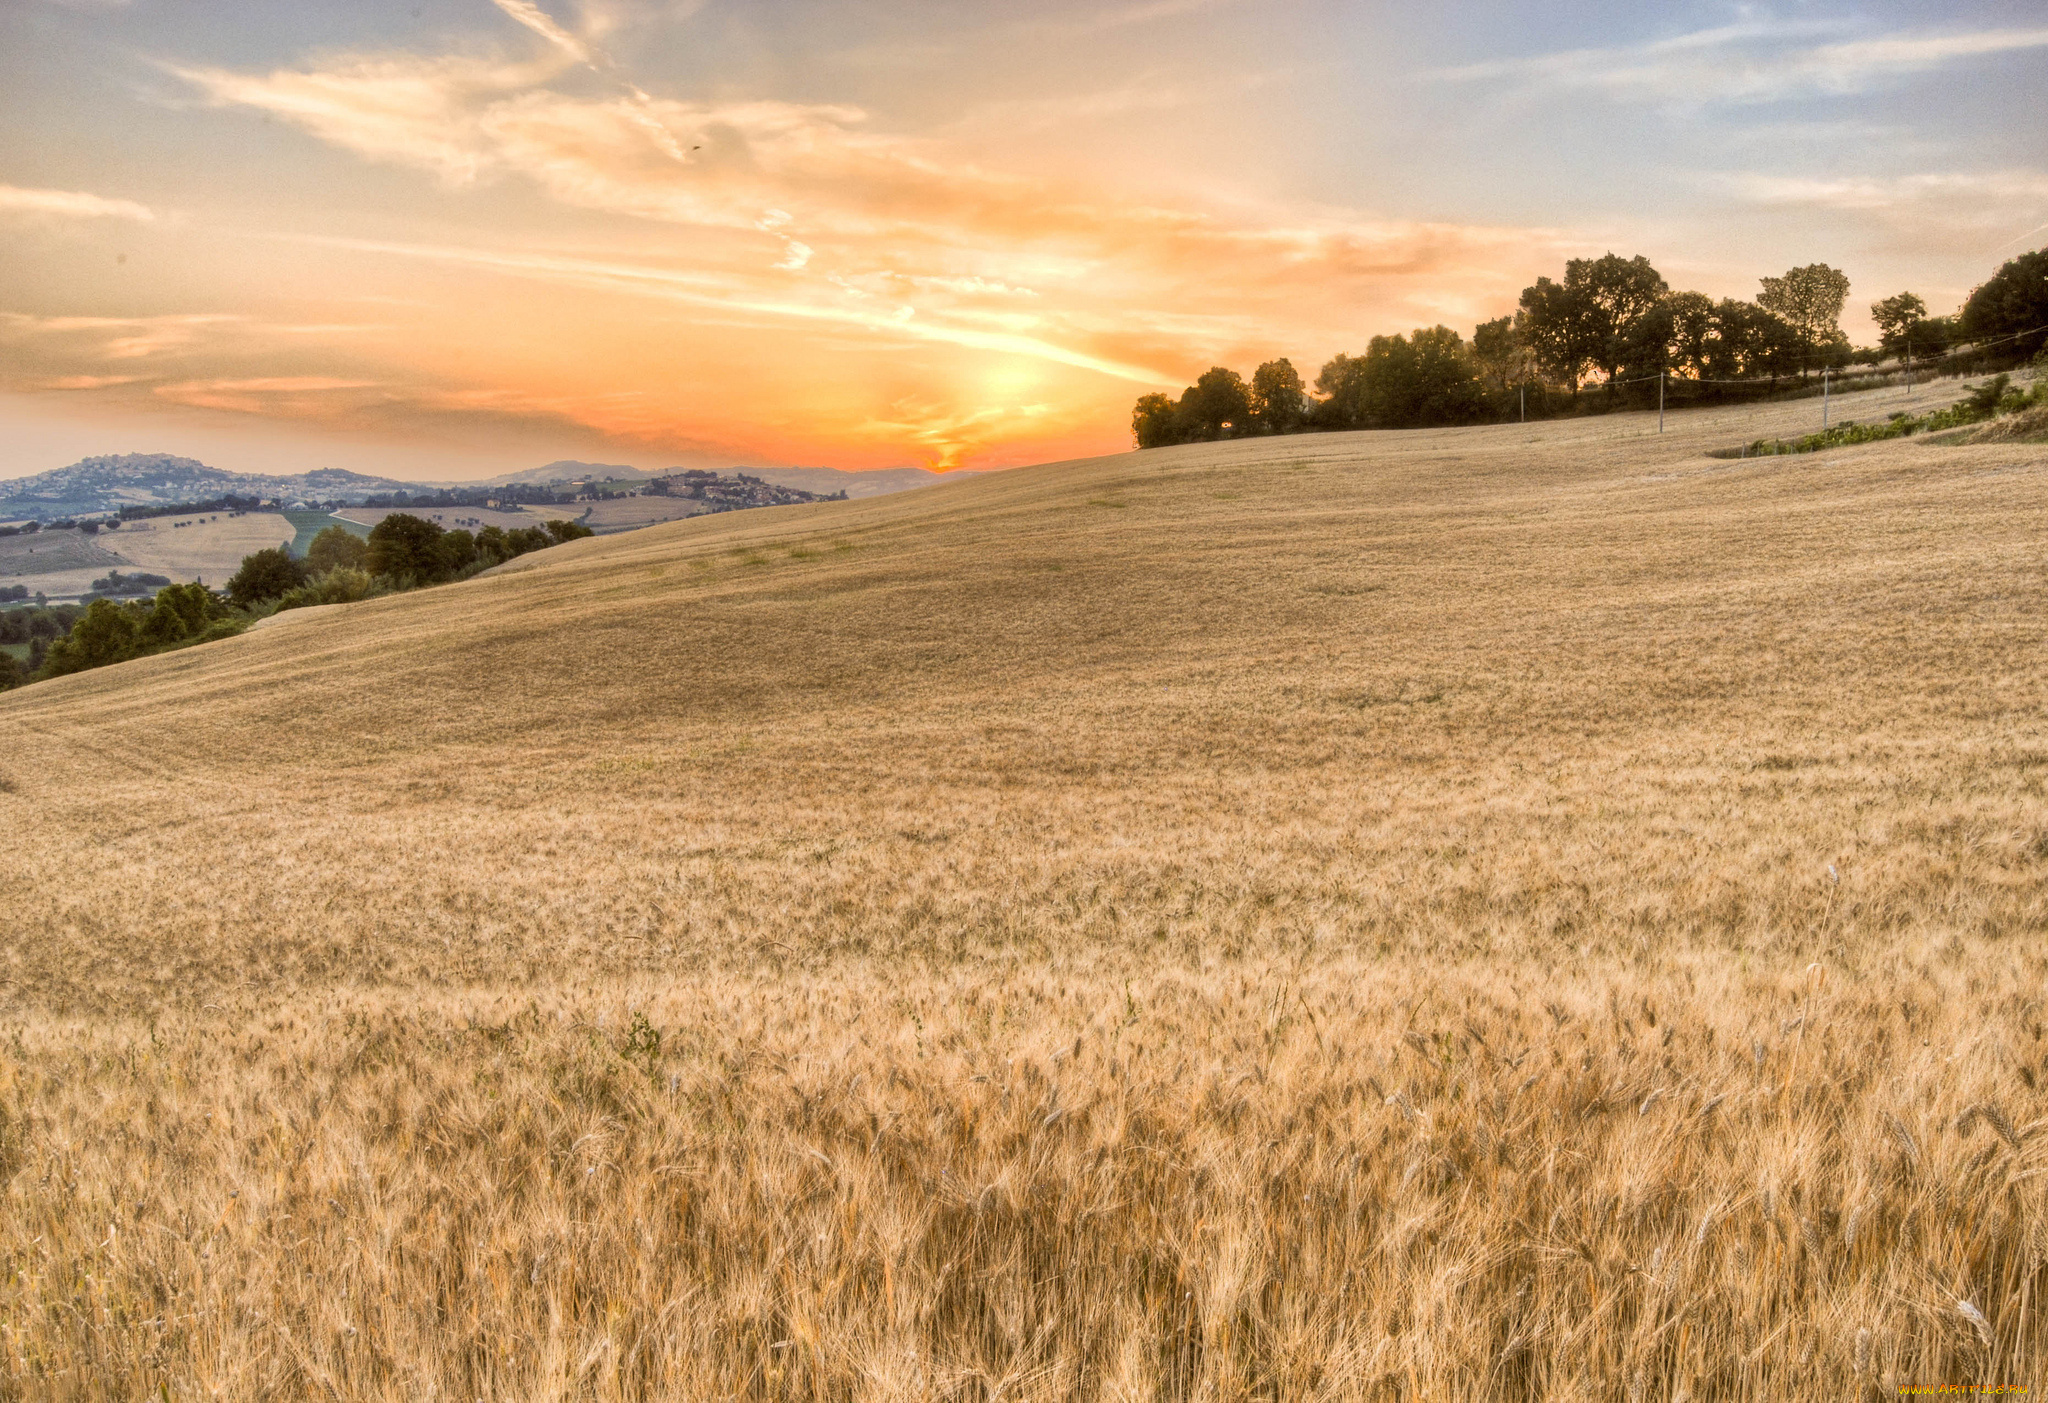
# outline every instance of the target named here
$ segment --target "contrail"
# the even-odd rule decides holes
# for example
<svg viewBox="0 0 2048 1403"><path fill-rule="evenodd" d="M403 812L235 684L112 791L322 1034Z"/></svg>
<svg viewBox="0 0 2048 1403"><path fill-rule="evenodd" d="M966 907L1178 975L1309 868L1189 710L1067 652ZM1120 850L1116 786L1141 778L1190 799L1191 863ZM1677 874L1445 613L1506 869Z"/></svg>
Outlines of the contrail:
<svg viewBox="0 0 2048 1403"><path fill-rule="evenodd" d="M686 163L686 156L673 134L649 111L653 102L651 96L623 76L610 56L586 43L564 29L531 0L491 0L503 13L549 42L576 61L618 84L633 100L638 110L633 118L677 163Z"/></svg>

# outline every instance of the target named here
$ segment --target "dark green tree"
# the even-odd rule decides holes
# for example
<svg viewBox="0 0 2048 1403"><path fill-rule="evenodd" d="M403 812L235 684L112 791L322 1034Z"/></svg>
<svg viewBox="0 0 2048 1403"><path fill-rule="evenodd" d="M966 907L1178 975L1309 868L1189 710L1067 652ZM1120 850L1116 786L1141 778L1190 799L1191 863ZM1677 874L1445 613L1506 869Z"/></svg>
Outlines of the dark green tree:
<svg viewBox="0 0 2048 1403"><path fill-rule="evenodd" d="M1482 409L1479 383L1461 337L1453 330L1442 325L1414 330L1409 336L1380 336L1372 338L1365 355L1363 398L1367 426L1381 428L1404 428L1458 423L1476 416Z"/></svg>
<svg viewBox="0 0 2048 1403"><path fill-rule="evenodd" d="M1696 292L1671 293L1660 305L1659 313L1663 321L1666 338L1666 366L1673 375L1698 378L1707 376L1718 332L1714 301L1704 294Z"/></svg>
<svg viewBox="0 0 2048 1403"><path fill-rule="evenodd" d="M444 530L435 523L411 514L394 512L382 518L370 531L365 565L372 575L417 586L431 583L442 577L442 565L437 546Z"/></svg>
<svg viewBox="0 0 2048 1403"><path fill-rule="evenodd" d="M1763 277L1756 303L1793 327L1816 366L1835 363L1847 349L1846 337L1840 332L1839 319L1851 286L1846 275L1825 264L1818 263L1789 270L1779 277Z"/></svg>
<svg viewBox="0 0 2048 1403"><path fill-rule="evenodd" d="M1514 317L1505 316L1477 325L1470 352L1475 372L1486 386L1504 394L1533 377L1535 369L1531 355L1517 331Z"/></svg>
<svg viewBox="0 0 2048 1403"><path fill-rule="evenodd" d="M474 536L464 528L445 531L434 545L439 569L441 575L453 575L459 573L477 561L477 550Z"/></svg>
<svg viewBox="0 0 2048 1403"><path fill-rule="evenodd" d="M273 547L246 556L227 586L228 595L238 606L247 607L279 597L306 581L305 567L280 547Z"/></svg>
<svg viewBox="0 0 2048 1403"><path fill-rule="evenodd" d="M1527 348L1539 372L1547 379L1565 385L1576 392L1594 358L1595 342L1590 306L1579 292L1541 276L1536 283L1522 292L1513 326L1518 340Z"/></svg>
<svg viewBox="0 0 2048 1403"><path fill-rule="evenodd" d="M1989 281L1973 290L1956 322L1959 339L1980 343L2008 336L2015 338L1994 348L2000 358L2025 359L2039 352L2048 341L2048 285L2048 249L2040 249L2006 262Z"/></svg>
<svg viewBox="0 0 2048 1403"><path fill-rule="evenodd" d="M1315 389L1322 398L1312 411L1314 419L1324 427L1334 429L1355 429L1368 426L1366 360L1340 352L1322 367L1315 382Z"/></svg>
<svg viewBox="0 0 2048 1403"><path fill-rule="evenodd" d="M1179 441L1177 412L1174 401L1167 395L1155 392L1138 397L1133 411L1132 428L1137 447L1141 449L1167 446Z"/></svg>
<svg viewBox="0 0 2048 1403"><path fill-rule="evenodd" d="M136 655L141 645L138 623L132 606L124 606L107 599L95 599L67 635L51 644L42 667L43 675L54 677L120 662Z"/></svg>
<svg viewBox="0 0 2048 1403"><path fill-rule="evenodd" d="M1227 434L1243 432L1250 418L1251 404L1249 388L1237 373L1224 367L1213 367L1184 392L1177 410L1184 434L1193 439L1214 440Z"/></svg>
<svg viewBox="0 0 2048 1403"><path fill-rule="evenodd" d="M1250 416L1268 432L1282 434L1292 432L1300 426L1306 410L1307 396L1301 377L1289 359L1283 358L1259 365L1250 385Z"/></svg>
<svg viewBox="0 0 2048 1403"><path fill-rule="evenodd" d="M1923 299L1909 291L1873 303L1870 310L1872 318L1879 330L1880 346L1886 353L1897 357L1905 352L1911 330L1926 319L1926 305Z"/></svg>
<svg viewBox="0 0 2048 1403"><path fill-rule="evenodd" d="M546 521L543 526L556 544L561 544L569 541L591 537L595 534L591 528L575 521L555 519Z"/></svg>
<svg viewBox="0 0 2048 1403"><path fill-rule="evenodd" d="M336 525L325 528L314 537L307 550L305 564L310 574L317 576L336 568L365 569L367 564L368 546L364 539L344 526Z"/></svg>
<svg viewBox="0 0 2048 1403"><path fill-rule="evenodd" d="M145 645L155 647L165 646L202 632L214 610L215 602L210 591L197 582L170 586L158 591L153 604L140 626L140 638Z"/></svg>

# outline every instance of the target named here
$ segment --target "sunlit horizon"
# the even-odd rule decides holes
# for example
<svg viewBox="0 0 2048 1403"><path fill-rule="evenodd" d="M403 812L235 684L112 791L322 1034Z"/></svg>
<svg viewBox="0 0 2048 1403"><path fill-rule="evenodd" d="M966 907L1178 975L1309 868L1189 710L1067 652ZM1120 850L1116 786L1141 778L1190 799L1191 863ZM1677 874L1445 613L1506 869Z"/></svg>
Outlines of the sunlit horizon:
<svg viewBox="0 0 2048 1403"><path fill-rule="evenodd" d="M2048 69L2048 32L2022 4L1582 9L1567 19L1482 3L1428 16L1324 3L1261 8L1215 0L1040 7L1023 19L906 2L864 7L625 0L454 0L260 12L200 1L28 0L0 16L6 142L0 146L0 477L27 476L94 454L166 451L242 472L340 467L415 480L467 480L565 458L636 466L992 469L1128 449L1131 400L1185 384L1206 368L1290 356L1304 375L1376 335L1444 322L1465 335L1571 256L1645 253L1674 287L1749 298L1763 275L1822 260L1851 275L1848 331L1868 342L1870 301L1910 288L1945 313L2048 222L2039 92Z"/></svg>

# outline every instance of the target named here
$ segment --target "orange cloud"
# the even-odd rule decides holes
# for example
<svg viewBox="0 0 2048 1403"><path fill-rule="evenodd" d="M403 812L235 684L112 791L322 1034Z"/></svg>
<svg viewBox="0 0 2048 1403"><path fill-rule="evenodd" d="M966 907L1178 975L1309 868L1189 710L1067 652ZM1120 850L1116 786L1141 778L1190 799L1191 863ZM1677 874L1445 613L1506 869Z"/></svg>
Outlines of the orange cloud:
<svg viewBox="0 0 2048 1403"><path fill-rule="evenodd" d="M703 102L653 97L624 79L595 41L601 23L572 34L527 0L495 2L545 43L538 56L357 54L259 74L190 66L174 70L218 107L260 111L363 160L426 172L457 193L493 186L537 192L543 211L512 228L472 222L468 238L278 233L250 245L249 277L271 262L277 286L294 285L307 258L352 269L335 283L404 310L365 324L300 295L289 313L52 320L13 327L36 342L22 375L91 378L132 359L159 367L150 387L110 381L101 392L199 411L308 420L346 432L394 432L453 421L564 425L653 451L729 453L739 460L959 466L1110 449L1125 443L1129 401L1138 389L1175 388L1207 366L1292 354L1303 368L1390 325L1472 320L1510 305L1528 264L1552 262L1556 236L1532 229L1374 220L1351 211L1156 197L984 168L947 141L882 130L855 106L760 99ZM579 211L575 238L548 235L547 207Z"/></svg>

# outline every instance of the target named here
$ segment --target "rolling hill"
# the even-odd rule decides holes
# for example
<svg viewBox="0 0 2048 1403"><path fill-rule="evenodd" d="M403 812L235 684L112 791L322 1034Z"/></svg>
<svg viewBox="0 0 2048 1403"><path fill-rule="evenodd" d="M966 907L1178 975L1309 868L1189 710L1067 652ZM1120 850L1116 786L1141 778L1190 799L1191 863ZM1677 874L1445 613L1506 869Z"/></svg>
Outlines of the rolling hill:
<svg viewBox="0 0 2048 1403"><path fill-rule="evenodd" d="M990 1398L1832 1396L1950 1378L2042 1381L2048 1073L2040 1007L2048 910L2047 446L1895 443L1755 461L1705 455L1813 418L1801 404L1651 418L1230 442L1015 470L890 496L706 517L542 551L465 584L282 617L249 635L0 695L0 814L10 838L0 1161L7 1349L83 1380L76 1395L587 1396ZM1871 396L1836 411L1874 417L1909 401Z"/></svg>
<svg viewBox="0 0 2048 1403"><path fill-rule="evenodd" d="M111 514L126 506L159 506L204 501L228 494L279 500L288 505L296 501L354 497L417 488L417 484L368 476L341 469L322 469L287 475L238 473L211 467L199 461L168 454L133 453L86 458L66 467L18 479L0 481L0 518L48 521Z"/></svg>
<svg viewBox="0 0 2048 1403"><path fill-rule="evenodd" d="M825 495L845 490L850 498L877 496L973 474L942 474L915 467L855 471L817 467L735 467L730 472L745 473L771 483ZM545 485L584 478L618 482L642 481L685 471L679 467L650 472L625 465L559 460L541 467L488 479L490 485Z"/></svg>

